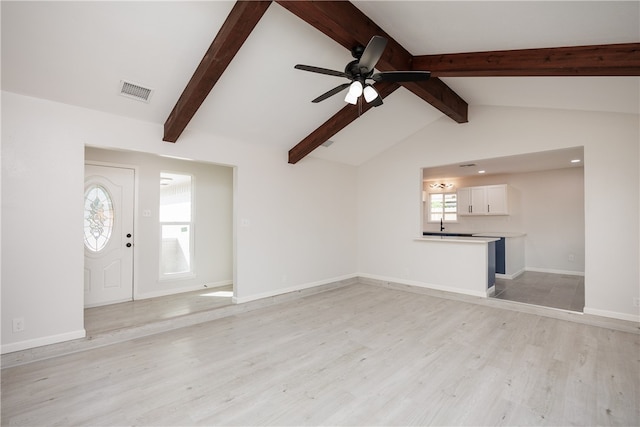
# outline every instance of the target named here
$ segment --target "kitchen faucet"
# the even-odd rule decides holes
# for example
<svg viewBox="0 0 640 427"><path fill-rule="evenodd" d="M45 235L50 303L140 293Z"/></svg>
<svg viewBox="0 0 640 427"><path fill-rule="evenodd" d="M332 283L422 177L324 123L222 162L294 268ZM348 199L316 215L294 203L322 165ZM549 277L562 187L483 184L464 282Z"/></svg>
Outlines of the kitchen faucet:
<svg viewBox="0 0 640 427"><path fill-rule="evenodd" d="M441 232L445 230L445 228L443 224L443 220L441 217L440 224L440 230Z"/></svg>

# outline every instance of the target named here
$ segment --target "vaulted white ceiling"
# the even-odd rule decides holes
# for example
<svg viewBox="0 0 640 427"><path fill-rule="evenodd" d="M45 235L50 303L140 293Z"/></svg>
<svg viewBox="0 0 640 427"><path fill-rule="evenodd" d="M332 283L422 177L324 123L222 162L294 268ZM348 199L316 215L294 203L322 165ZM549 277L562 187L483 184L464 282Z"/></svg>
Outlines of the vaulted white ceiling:
<svg viewBox="0 0 640 427"><path fill-rule="evenodd" d="M155 123L163 124L235 2L224 1L170 2L22 2L2 1L2 90L56 101ZM348 51L277 4L272 4L184 132L197 130L253 143L271 145L286 152L345 105L342 94L315 105L310 100L344 81L340 78L299 71L292 68L299 63L340 70L352 59ZM525 1L367 1L354 4L414 55L494 50L640 42L640 3L636 1ZM471 106L486 105L639 113L640 83L639 77L458 77L442 79ZM384 105L371 110L330 139L335 143L315 150L311 156L359 165L444 115L402 87L385 99ZM119 96L119 82L123 79L155 89L149 104Z"/></svg>

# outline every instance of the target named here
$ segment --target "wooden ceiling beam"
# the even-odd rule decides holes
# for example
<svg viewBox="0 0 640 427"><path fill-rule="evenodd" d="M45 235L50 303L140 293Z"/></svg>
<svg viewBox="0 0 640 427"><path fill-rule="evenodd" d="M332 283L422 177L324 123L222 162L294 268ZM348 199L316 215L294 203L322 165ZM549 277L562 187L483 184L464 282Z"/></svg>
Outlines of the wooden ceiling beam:
<svg viewBox="0 0 640 427"><path fill-rule="evenodd" d="M412 69L413 56L402 46L350 2L346 1L322 1L276 0L276 2L350 51L356 45L366 45L374 35L385 37L388 41L384 53L376 65L376 69L383 71L399 71ZM406 88L457 122L464 123L468 121L468 104L443 82L435 77L424 82L400 83ZM357 107L347 105L319 128L309 135L289 151L289 163L296 163L322 144L350 123L358 118L360 114ZM397 83L387 86L379 83L375 87L381 96L386 96L398 87ZM364 104L362 112L366 111L371 107Z"/></svg>
<svg viewBox="0 0 640 427"><path fill-rule="evenodd" d="M412 69L413 56L403 47L349 1L320 1L276 0L276 2L306 22L322 32L349 50L354 46L359 44L366 46L372 36L377 35L387 38L388 42L384 52L375 68L381 71L399 71ZM468 104L437 77L424 82L400 83L406 88L438 109L459 123L466 123L468 119Z"/></svg>
<svg viewBox="0 0 640 427"><path fill-rule="evenodd" d="M227 18L200 63L164 124L164 134L163 141L176 142L179 137L204 101L252 31L264 14L272 1L240 1L236 2Z"/></svg>
<svg viewBox="0 0 640 427"><path fill-rule="evenodd" d="M385 37L388 41L385 51L376 65L376 69L383 71L410 70L411 66L412 55L351 3L347 1L324 1L276 0L276 2L307 23L320 31L350 51L356 45L366 45L374 35Z"/></svg>
<svg viewBox="0 0 640 427"><path fill-rule="evenodd" d="M432 55L417 56L413 58L413 70L429 70L433 76L448 77L506 76L640 76L640 43L618 44L512 50Z"/></svg>
<svg viewBox="0 0 640 427"><path fill-rule="evenodd" d="M321 145L364 113L373 107L373 104L362 102L362 97L360 97L361 104L355 106L348 104L318 128L301 141L289 151L288 160L289 164L295 164ZM394 91L400 86L396 83L382 82L376 84L375 88L379 95L383 99Z"/></svg>

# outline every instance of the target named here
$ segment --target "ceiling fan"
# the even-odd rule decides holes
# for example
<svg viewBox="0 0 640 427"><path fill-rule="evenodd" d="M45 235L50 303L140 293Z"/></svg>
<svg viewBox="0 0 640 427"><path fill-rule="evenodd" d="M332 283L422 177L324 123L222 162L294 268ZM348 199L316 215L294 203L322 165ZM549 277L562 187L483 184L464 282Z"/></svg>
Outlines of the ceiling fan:
<svg viewBox="0 0 640 427"><path fill-rule="evenodd" d="M342 84L326 92L311 101L314 103L318 103L348 88L349 90L344 101L355 105L362 94L366 101L376 107L383 104L382 99L372 85L376 82L399 82L422 81L429 79L431 73L427 71L398 71L374 73L374 67L382 55L387 43L387 39L380 36L373 36L366 47L360 45L354 46L351 50L352 55L355 59L346 65L344 72L336 71L324 68L299 64L293 67L300 70L347 78L352 82Z"/></svg>

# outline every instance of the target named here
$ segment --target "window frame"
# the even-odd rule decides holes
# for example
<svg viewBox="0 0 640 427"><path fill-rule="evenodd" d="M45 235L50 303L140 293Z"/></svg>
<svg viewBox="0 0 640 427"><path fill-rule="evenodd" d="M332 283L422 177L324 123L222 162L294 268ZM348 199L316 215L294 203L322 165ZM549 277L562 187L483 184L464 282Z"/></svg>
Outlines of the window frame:
<svg viewBox="0 0 640 427"><path fill-rule="evenodd" d="M440 217L443 223L458 223L458 219L459 215L458 210L458 200L456 191L432 191L427 193L425 202L426 206L427 216L427 223L440 223ZM444 211L446 205L445 203L445 199L447 195L454 195L456 199L456 208L455 212L456 220L451 220L445 219L445 214L448 213ZM432 212L432 203L431 198L435 195L440 195L443 197L442 204L442 212ZM437 220L432 220L432 214L442 214ZM447 212L450 214L452 212Z"/></svg>
<svg viewBox="0 0 640 427"><path fill-rule="evenodd" d="M161 170L158 183L161 187L162 178L163 174L182 175L190 177L190 221L161 221L162 194L159 190L158 207L159 205L158 218L159 245L158 252L158 265L159 281L169 281L185 279L190 279L196 277L195 254L195 230L196 226L195 207L195 196L196 180L194 175L187 172L179 171ZM189 226L189 270L181 272L173 272L167 273L163 271L163 226Z"/></svg>

